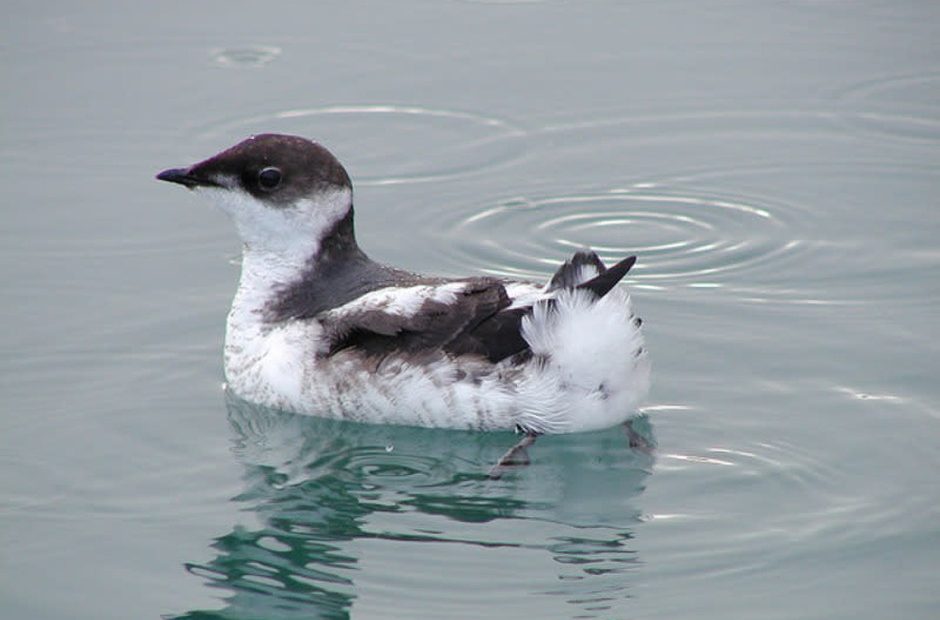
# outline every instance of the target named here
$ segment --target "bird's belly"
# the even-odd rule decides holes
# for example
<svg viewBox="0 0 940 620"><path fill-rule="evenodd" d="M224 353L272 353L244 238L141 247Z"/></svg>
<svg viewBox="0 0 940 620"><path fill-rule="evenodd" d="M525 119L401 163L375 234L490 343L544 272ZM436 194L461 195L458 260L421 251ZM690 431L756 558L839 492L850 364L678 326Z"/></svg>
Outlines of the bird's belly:
<svg viewBox="0 0 940 620"><path fill-rule="evenodd" d="M264 346L242 347L233 342L226 345L225 368L228 388L242 398L268 407L322 417L369 423L477 430L512 429L515 394L509 376L514 372L479 359L453 359L442 353L417 360L406 355L366 356L353 349L325 357L318 357L315 351L298 345L305 341L303 334L273 333L266 337Z"/></svg>

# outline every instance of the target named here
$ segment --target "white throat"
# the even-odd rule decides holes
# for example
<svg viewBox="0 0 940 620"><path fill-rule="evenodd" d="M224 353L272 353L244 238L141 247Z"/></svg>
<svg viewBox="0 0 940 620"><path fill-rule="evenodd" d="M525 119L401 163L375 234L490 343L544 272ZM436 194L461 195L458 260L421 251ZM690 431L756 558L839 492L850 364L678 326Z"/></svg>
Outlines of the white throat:
<svg viewBox="0 0 940 620"><path fill-rule="evenodd" d="M261 320L264 307L279 291L296 282L312 267L311 262L319 252L323 240L350 211L352 200L351 190L344 188L331 189L286 205L273 205L239 189L217 188L204 188L203 193L233 219L243 243L243 255L241 277L232 309L232 315L240 314L242 319Z"/></svg>

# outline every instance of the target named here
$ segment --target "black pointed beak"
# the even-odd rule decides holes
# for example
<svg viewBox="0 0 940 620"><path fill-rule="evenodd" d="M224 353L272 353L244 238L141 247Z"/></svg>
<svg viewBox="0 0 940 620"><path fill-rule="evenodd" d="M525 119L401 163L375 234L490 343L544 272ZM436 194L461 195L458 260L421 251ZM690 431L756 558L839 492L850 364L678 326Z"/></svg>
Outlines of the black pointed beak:
<svg viewBox="0 0 940 620"><path fill-rule="evenodd" d="M156 177L159 180L171 182L179 184L191 189L202 186L217 186L218 184L211 180L194 175L191 169L177 168L172 168L159 173Z"/></svg>

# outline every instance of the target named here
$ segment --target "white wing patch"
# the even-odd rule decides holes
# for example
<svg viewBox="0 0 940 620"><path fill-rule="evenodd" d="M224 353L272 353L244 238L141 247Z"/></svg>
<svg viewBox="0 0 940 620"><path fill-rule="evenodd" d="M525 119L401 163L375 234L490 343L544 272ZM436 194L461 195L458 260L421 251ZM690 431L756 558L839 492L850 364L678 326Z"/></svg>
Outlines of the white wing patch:
<svg viewBox="0 0 940 620"><path fill-rule="evenodd" d="M550 297L544 293L544 288L537 285L525 282L510 282L505 284L505 288L508 295L512 302L510 308L530 306L539 299Z"/></svg>
<svg viewBox="0 0 940 620"><path fill-rule="evenodd" d="M426 302L430 301L443 304L451 304L456 301L458 293L465 289L466 284L462 282L454 282L441 285L419 285L408 287L387 287L373 291L362 296L353 301L328 311L325 315L326 320L336 320L348 315L376 311L407 318L414 317Z"/></svg>

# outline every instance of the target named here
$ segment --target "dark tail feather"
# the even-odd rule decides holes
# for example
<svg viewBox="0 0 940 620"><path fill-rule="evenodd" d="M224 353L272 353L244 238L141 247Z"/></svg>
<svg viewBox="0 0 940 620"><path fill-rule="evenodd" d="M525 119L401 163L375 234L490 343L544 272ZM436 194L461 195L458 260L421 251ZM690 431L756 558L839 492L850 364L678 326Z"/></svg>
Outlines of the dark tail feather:
<svg viewBox="0 0 940 620"><path fill-rule="evenodd" d="M550 280L547 291L551 291L559 289L574 288L583 283L580 279L582 272L582 267L589 266L594 268L597 274L602 274L607 270L604 264L594 251L586 250L580 250L563 264L559 268Z"/></svg>
<svg viewBox="0 0 940 620"><path fill-rule="evenodd" d="M636 262L636 256L631 256L619 262L594 278L575 287L581 289L590 290L599 298L605 295L625 276Z"/></svg>

